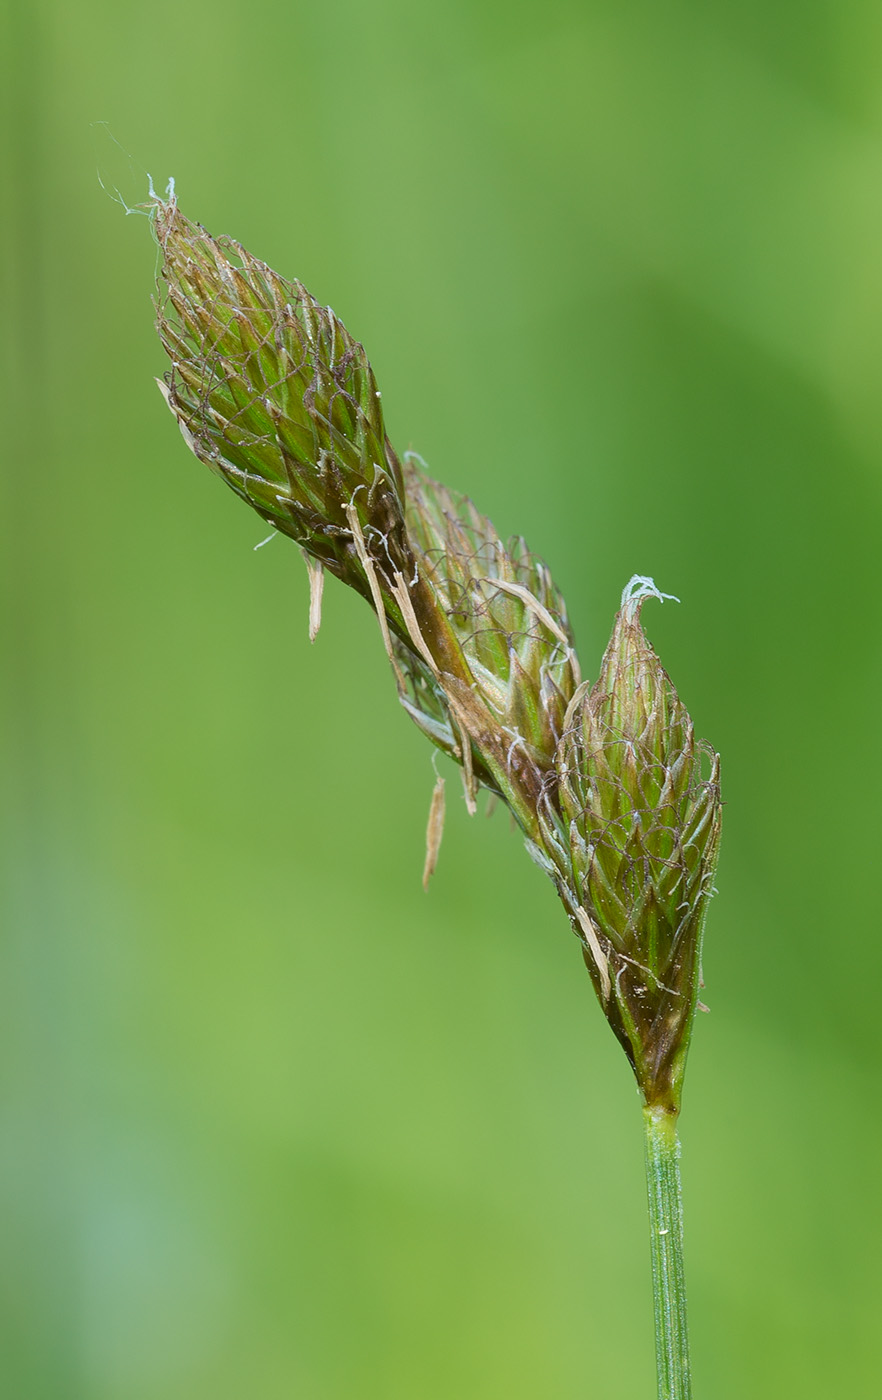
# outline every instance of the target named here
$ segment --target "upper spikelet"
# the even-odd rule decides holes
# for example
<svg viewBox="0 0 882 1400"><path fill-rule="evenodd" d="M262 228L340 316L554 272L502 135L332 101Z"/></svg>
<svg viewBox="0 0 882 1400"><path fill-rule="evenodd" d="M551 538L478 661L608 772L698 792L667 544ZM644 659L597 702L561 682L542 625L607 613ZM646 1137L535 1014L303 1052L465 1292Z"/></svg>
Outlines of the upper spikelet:
<svg viewBox="0 0 882 1400"><path fill-rule="evenodd" d="M392 624L405 633L391 585L394 573L413 571L403 520L401 467L385 434L380 396L364 348L352 338L330 308L322 307L297 281L288 282L230 238L215 238L182 215L175 202L156 202L154 213L164 291L157 304L157 328L172 365L165 381L166 398L192 451L276 529L296 540L308 553L375 604L378 586Z"/></svg>

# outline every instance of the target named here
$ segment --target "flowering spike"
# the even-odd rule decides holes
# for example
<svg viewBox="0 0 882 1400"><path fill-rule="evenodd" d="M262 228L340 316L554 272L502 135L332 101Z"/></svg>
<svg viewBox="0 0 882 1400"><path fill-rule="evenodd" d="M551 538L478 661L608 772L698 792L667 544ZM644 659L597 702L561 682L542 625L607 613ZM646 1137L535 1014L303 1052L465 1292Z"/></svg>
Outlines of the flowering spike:
<svg viewBox="0 0 882 1400"><path fill-rule="evenodd" d="M288 282L230 238L214 238L180 213L175 201L154 203L155 228L163 259L160 275L167 291L157 304L157 327L172 364L161 388L190 449L277 530L295 539L305 551L376 606L378 591L391 626L406 635L391 588L393 572L412 573L414 562L404 528L401 466L385 434L380 396L363 347L351 337L330 308L321 307L299 282Z"/></svg>
<svg viewBox="0 0 882 1400"><path fill-rule="evenodd" d="M505 797L527 834L536 829L535 809L541 789L548 784L567 706L579 682L578 665L564 602L543 563L532 556L520 537L503 544L490 521L478 512L471 501L430 478L416 454L407 453L403 463L408 534L435 601L456 640L466 666L465 677L444 681L444 701L456 725L471 737L482 781Z"/></svg>
<svg viewBox="0 0 882 1400"><path fill-rule="evenodd" d="M555 881L606 1017L630 1059L645 1100L660 1394L688 1394L688 1374L675 1123L699 986L703 919L712 888L720 831L719 756L694 739L692 721L642 630L640 615L646 598L669 599L644 575L629 580L596 684L582 683L564 603L545 567L517 537L505 543L470 501L432 480L412 453L400 462L386 436L379 391L363 348L298 282L287 282L231 239L215 239L179 214L171 184L165 201L150 188L165 291L157 307L157 328L173 365L160 387L188 447L274 528L301 544L310 573L310 640L320 624L324 568L358 591L374 608L403 706L430 740L460 765L468 810L474 811L480 784L506 801L533 860ZM435 867L443 826L444 780L437 778L427 828L424 886Z"/></svg>
<svg viewBox="0 0 882 1400"><path fill-rule="evenodd" d="M691 719L641 628L640 613L647 596L663 598L650 579L636 577L628 584L596 685L578 695L556 757L559 780L556 802L543 802L543 836L558 888L584 946L585 960L610 1024L628 1054L647 1103L676 1111L699 988L702 923L713 883L720 829L719 757L695 741ZM706 777L701 770L703 757L709 763Z"/></svg>

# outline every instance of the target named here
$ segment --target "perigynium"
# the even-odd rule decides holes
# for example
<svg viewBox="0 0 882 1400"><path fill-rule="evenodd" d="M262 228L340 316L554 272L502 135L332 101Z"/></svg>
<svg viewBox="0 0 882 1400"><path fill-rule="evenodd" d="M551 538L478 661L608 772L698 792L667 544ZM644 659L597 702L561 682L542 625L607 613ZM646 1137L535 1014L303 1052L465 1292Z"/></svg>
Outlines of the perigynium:
<svg viewBox="0 0 882 1400"><path fill-rule="evenodd" d="M374 610L403 706L430 741L459 765L470 811L482 786L506 802L523 834L530 854L552 879L577 938L603 1012L632 1065L644 1104L660 1400L685 1400L691 1396L682 1255L682 1226L676 1126L700 983L702 930L717 859L721 815L718 754L694 738L692 721L643 631L640 612L648 598L663 598L651 580L637 575L627 584L596 682L582 681L564 601L548 570L519 537L504 542L471 502L432 479L415 454L398 457L385 432L381 395L363 348L299 283L285 280L230 238L215 238L183 216L172 198L150 206L162 258L156 325L172 365L160 387L189 447L271 526L300 544L310 570L310 637L319 629L324 569L361 594ZM439 779L431 804L425 880L435 866L443 821L443 782Z"/></svg>

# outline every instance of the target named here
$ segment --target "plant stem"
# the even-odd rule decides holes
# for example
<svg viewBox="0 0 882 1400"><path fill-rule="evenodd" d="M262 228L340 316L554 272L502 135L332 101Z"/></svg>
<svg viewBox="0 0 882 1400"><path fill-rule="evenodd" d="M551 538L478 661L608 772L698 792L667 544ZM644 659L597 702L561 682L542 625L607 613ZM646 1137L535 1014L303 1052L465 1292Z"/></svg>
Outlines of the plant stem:
<svg viewBox="0 0 882 1400"><path fill-rule="evenodd" d="M691 1400L691 1389L683 1248L682 1202L679 1166L679 1142L676 1131L677 1115L661 1108L644 1107L646 1162L650 1223L658 1388L658 1400Z"/></svg>

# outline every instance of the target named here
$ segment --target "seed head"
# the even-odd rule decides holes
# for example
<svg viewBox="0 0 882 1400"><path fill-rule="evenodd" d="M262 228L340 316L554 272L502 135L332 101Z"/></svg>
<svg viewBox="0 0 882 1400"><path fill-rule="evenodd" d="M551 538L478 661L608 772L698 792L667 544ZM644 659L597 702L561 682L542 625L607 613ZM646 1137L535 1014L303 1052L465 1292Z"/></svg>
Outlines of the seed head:
<svg viewBox="0 0 882 1400"><path fill-rule="evenodd" d="M363 347L351 337L330 308L320 306L299 282L288 282L230 238L215 238L181 214L175 202L156 201L154 215L166 293L157 304L157 329L172 364L162 389L190 449L277 530L293 538L311 555L376 606L378 591L393 627L406 634L390 584L394 573L414 570L403 521L401 466L385 434L380 395Z"/></svg>
<svg viewBox="0 0 882 1400"><path fill-rule="evenodd" d="M578 666L564 601L544 564L532 555L520 536L503 543L489 520L478 512L471 501L430 478L416 454L405 454L403 465L408 535L434 600L455 639L466 666L465 676L444 678L442 699L455 720L472 737L483 783L504 796L529 832L535 827L535 804L553 764L566 710L579 682Z"/></svg>
<svg viewBox="0 0 882 1400"><path fill-rule="evenodd" d="M582 942L585 959L610 1024L629 1056L647 1103L678 1109L683 1071L699 988L702 923L713 884L720 830L719 758L709 747L695 742L692 721L643 632L639 616L646 597L660 595L650 580L635 577L627 587L596 685L577 694L556 759L559 782L556 802L543 803L543 843L553 865L555 880Z"/></svg>
<svg viewBox="0 0 882 1400"><path fill-rule="evenodd" d="M470 810L480 784L504 798L525 834L529 851L553 879L571 920L605 1013L631 1061L647 1103L676 1109L697 998L702 923L713 880L720 828L719 757L694 739L691 721L642 630L639 613L647 596L663 597L645 577L630 580L595 686L582 685L564 601L545 567L517 536L505 543L469 500L433 480L413 453L400 462L386 436L379 392L363 347L298 282L283 279L232 239L213 237L181 215L173 199L153 201L155 228L163 258L157 326L172 365L161 387L189 447L268 523L301 544L310 571L310 638L319 630L324 567L368 599L376 614L403 705L431 741L460 764ZM425 880L434 868L443 824L443 783L438 779L430 813Z"/></svg>

